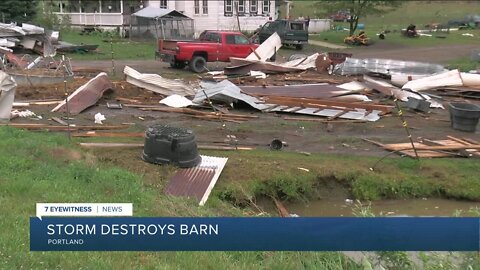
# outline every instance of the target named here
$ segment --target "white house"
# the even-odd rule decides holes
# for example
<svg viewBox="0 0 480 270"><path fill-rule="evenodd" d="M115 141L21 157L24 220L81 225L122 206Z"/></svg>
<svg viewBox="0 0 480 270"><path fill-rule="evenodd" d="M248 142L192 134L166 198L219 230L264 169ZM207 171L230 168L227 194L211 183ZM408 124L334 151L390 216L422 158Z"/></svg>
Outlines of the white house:
<svg viewBox="0 0 480 270"><path fill-rule="evenodd" d="M240 31L253 31L269 20L274 20L277 16L277 10L274 0L209 0L158 0L156 1L149 1L149 5L156 7L174 9L184 14L189 17L194 19L195 31L197 34L205 30L238 30L240 25ZM237 16L238 9L238 18Z"/></svg>
<svg viewBox="0 0 480 270"><path fill-rule="evenodd" d="M206 30L238 30L240 25L240 31L253 31L269 20L275 20L277 16L276 0L160 0L67 0L56 8L56 14L61 15L69 15L72 26L79 27L94 27L112 29L118 28L123 33L128 28L130 21L130 14L148 6L176 10L193 19L196 34Z"/></svg>

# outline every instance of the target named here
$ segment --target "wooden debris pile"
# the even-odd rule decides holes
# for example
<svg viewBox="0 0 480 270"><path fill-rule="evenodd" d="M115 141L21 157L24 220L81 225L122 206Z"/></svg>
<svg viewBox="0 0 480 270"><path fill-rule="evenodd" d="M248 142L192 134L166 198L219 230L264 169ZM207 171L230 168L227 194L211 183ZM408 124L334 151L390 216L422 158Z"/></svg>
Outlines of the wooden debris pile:
<svg viewBox="0 0 480 270"><path fill-rule="evenodd" d="M386 150L395 152L402 155L415 158L416 156L415 151L416 150L418 157L425 158L452 157L480 157L480 142L467 138L459 138L451 136L447 136L447 138L442 140L432 140L424 138L420 138L418 142L414 142L415 150L414 150L410 142L401 143L385 144L371 140L365 139L365 140L383 148Z"/></svg>

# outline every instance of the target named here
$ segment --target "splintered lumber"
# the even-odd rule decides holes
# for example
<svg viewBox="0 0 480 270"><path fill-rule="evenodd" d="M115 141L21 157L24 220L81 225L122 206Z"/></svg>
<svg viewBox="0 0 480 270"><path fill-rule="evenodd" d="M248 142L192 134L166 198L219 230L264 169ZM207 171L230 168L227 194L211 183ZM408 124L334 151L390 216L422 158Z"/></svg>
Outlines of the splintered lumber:
<svg viewBox="0 0 480 270"><path fill-rule="evenodd" d="M237 123L242 123L246 120L244 119L240 120L240 121L227 118L214 117L200 116L192 116L193 118L205 120L216 121L223 121Z"/></svg>
<svg viewBox="0 0 480 270"><path fill-rule="evenodd" d="M328 118L326 119L311 118L293 117L283 117L284 120L303 121L307 121L325 123L365 123L368 121L362 120L328 120Z"/></svg>
<svg viewBox="0 0 480 270"><path fill-rule="evenodd" d="M272 198L274 202L278 212L281 217L289 217L290 215L288 211L281 201L277 200L276 198Z"/></svg>
<svg viewBox="0 0 480 270"><path fill-rule="evenodd" d="M134 99L127 98L121 97L117 97L115 98L117 101L130 102L137 103L141 103L141 101Z"/></svg>
<svg viewBox="0 0 480 270"><path fill-rule="evenodd" d="M212 145L202 144L198 144L197 147L198 149L203 150L248 150L253 150L256 149L252 147L238 146L222 146Z"/></svg>
<svg viewBox="0 0 480 270"><path fill-rule="evenodd" d="M145 144L141 143L80 143L80 146L87 148L143 148Z"/></svg>
<svg viewBox="0 0 480 270"><path fill-rule="evenodd" d="M59 126L43 124L26 124L14 123L11 123L7 124L0 124L2 126L10 126L12 127L33 130L41 130L62 131L66 131L71 130L69 131L82 130L112 130L125 129L129 127L128 125L112 126L71 126L73 125L67 126Z"/></svg>
<svg viewBox="0 0 480 270"><path fill-rule="evenodd" d="M101 132L89 132L85 133L76 133L72 134L72 137L144 137L144 132L140 132L136 133L132 132L133 133L119 133Z"/></svg>
<svg viewBox="0 0 480 270"><path fill-rule="evenodd" d="M315 107L324 108L324 107L340 109L348 109L352 110L356 109L375 110L381 111L383 113L389 113L395 107L393 106L363 103L351 102L332 101L317 99L301 98L285 97L270 96L264 98L267 103L272 103L281 105L296 106Z"/></svg>
<svg viewBox="0 0 480 270"><path fill-rule="evenodd" d="M145 147L143 143L80 143L78 144L82 147L89 148L141 148ZM197 148L201 150L253 150L256 149L251 147L237 146L231 146L213 145L203 144L199 144L198 143Z"/></svg>
<svg viewBox="0 0 480 270"><path fill-rule="evenodd" d="M477 150L480 149L480 144L459 143L457 138L457 141L451 139L445 140L434 140L422 139L421 143L415 141L414 145L419 157L438 157L461 156L479 156L480 152ZM379 146L387 150L396 152L412 157L416 157L412 147L411 143L382 144L378 142L366 139L363 140L370 142Z"/></svg>
<svg viewBox="0 0 480 270"><path fill-rule="evenodd" d="M52 117L52 120L64 126L68 126L68 123L57 117Z"/></svg>
<svg viewBox="0 0 480 270"><path fill-rule="evenodd" d="M418 150L434 150L432 151L439 150L454 150L475 149L480 149L480 145L447 145L431 146L420 144L414 146ZM408 147L407 145L404 146L400 144L392 145L387 144L386 146L385 144L385 149L393 151L397 151L413 149L410 143Z"/></svg>
<svg viewBox="0 0 480 270"><path fill-rule="evenodd" d="M176 108L157 106L145 106L141 105L125 104L125 106L130 107L136 107L144 111L152 111L173 112L180 113L199 116L215 116L229 118L238 118L246 120L251 119L255 119L259 117L255 115L234 114L232 113L206 112L188 108Z"/></svg>
<svg viewBox="0 0 480 270"><path fill-rule="evenodd" d="M311 82L324 83L335 84L341 84L342 82L342 81L324 78L319 78L297 77L286 77L285 76L284 81L292 81Z"/></svg>

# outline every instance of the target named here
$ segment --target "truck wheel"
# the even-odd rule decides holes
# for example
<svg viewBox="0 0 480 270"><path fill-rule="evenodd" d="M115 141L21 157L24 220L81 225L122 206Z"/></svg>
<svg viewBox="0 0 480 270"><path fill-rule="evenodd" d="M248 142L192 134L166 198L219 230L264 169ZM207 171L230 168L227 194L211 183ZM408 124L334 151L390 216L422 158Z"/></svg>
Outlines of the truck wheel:
<svg viewBox="0 0 480 270"><path fill-rule="evenodd" d="M204 57L200 56L194 56L190 62L190 66L191 70L197 73L199 73L203 72L206 68L206 60Z"/></svg>
<svg viewBox="0 0 480 270"><path fill-rule="evenodd" d="M185 62L179 61L174 61L170 63L170 66L173 68L177 69L181 69L185 68L186 65Z"/></svg>
<svg viewBox="0 0 480 270"><path fill-rule="evenodd" d="M297 44L296 47L297 50L302 50L303 49L303 45L301 44Z"/></svg>

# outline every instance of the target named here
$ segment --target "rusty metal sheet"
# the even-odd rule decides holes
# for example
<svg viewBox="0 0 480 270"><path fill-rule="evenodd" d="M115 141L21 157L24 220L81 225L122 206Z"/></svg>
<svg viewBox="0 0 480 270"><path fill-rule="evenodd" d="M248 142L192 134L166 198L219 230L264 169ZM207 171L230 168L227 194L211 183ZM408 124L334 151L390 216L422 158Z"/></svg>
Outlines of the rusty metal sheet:
<svg viewBox="0 0 480 270"><path fill-rule="evenodd" d="M165 193L169 195L194 198L199 202L199 205L204 205L210 193L217 181L228 159L228 158L206 156L202 156L202 162L197 166L191 168L179 169L177 173L171 178L170 182L166 185Z"/></svg>
<svg viewBox="0 0 480 270"><path fill-rule="evenodd" d="M81 86L75 91L67 98L68 102L68 109L70 114L74 115L78 114L89 107L95 104L102 97L104 92L109 89L113 89L113 85L104 71L92 79L85 84ZM59 105L52 110L52 112L61 111L66 111L66 102L62 101Z"/></svg>
<svg viewBox="0 0 480 270"><path fill-rule="evenodd" d="M166 188L165 193L169 195L180 196L195 198L200 201L208 187L215 173L214 169L203 168L193 167L195 168L181 169L179 170L176 175L173 176Z"/></svg>

